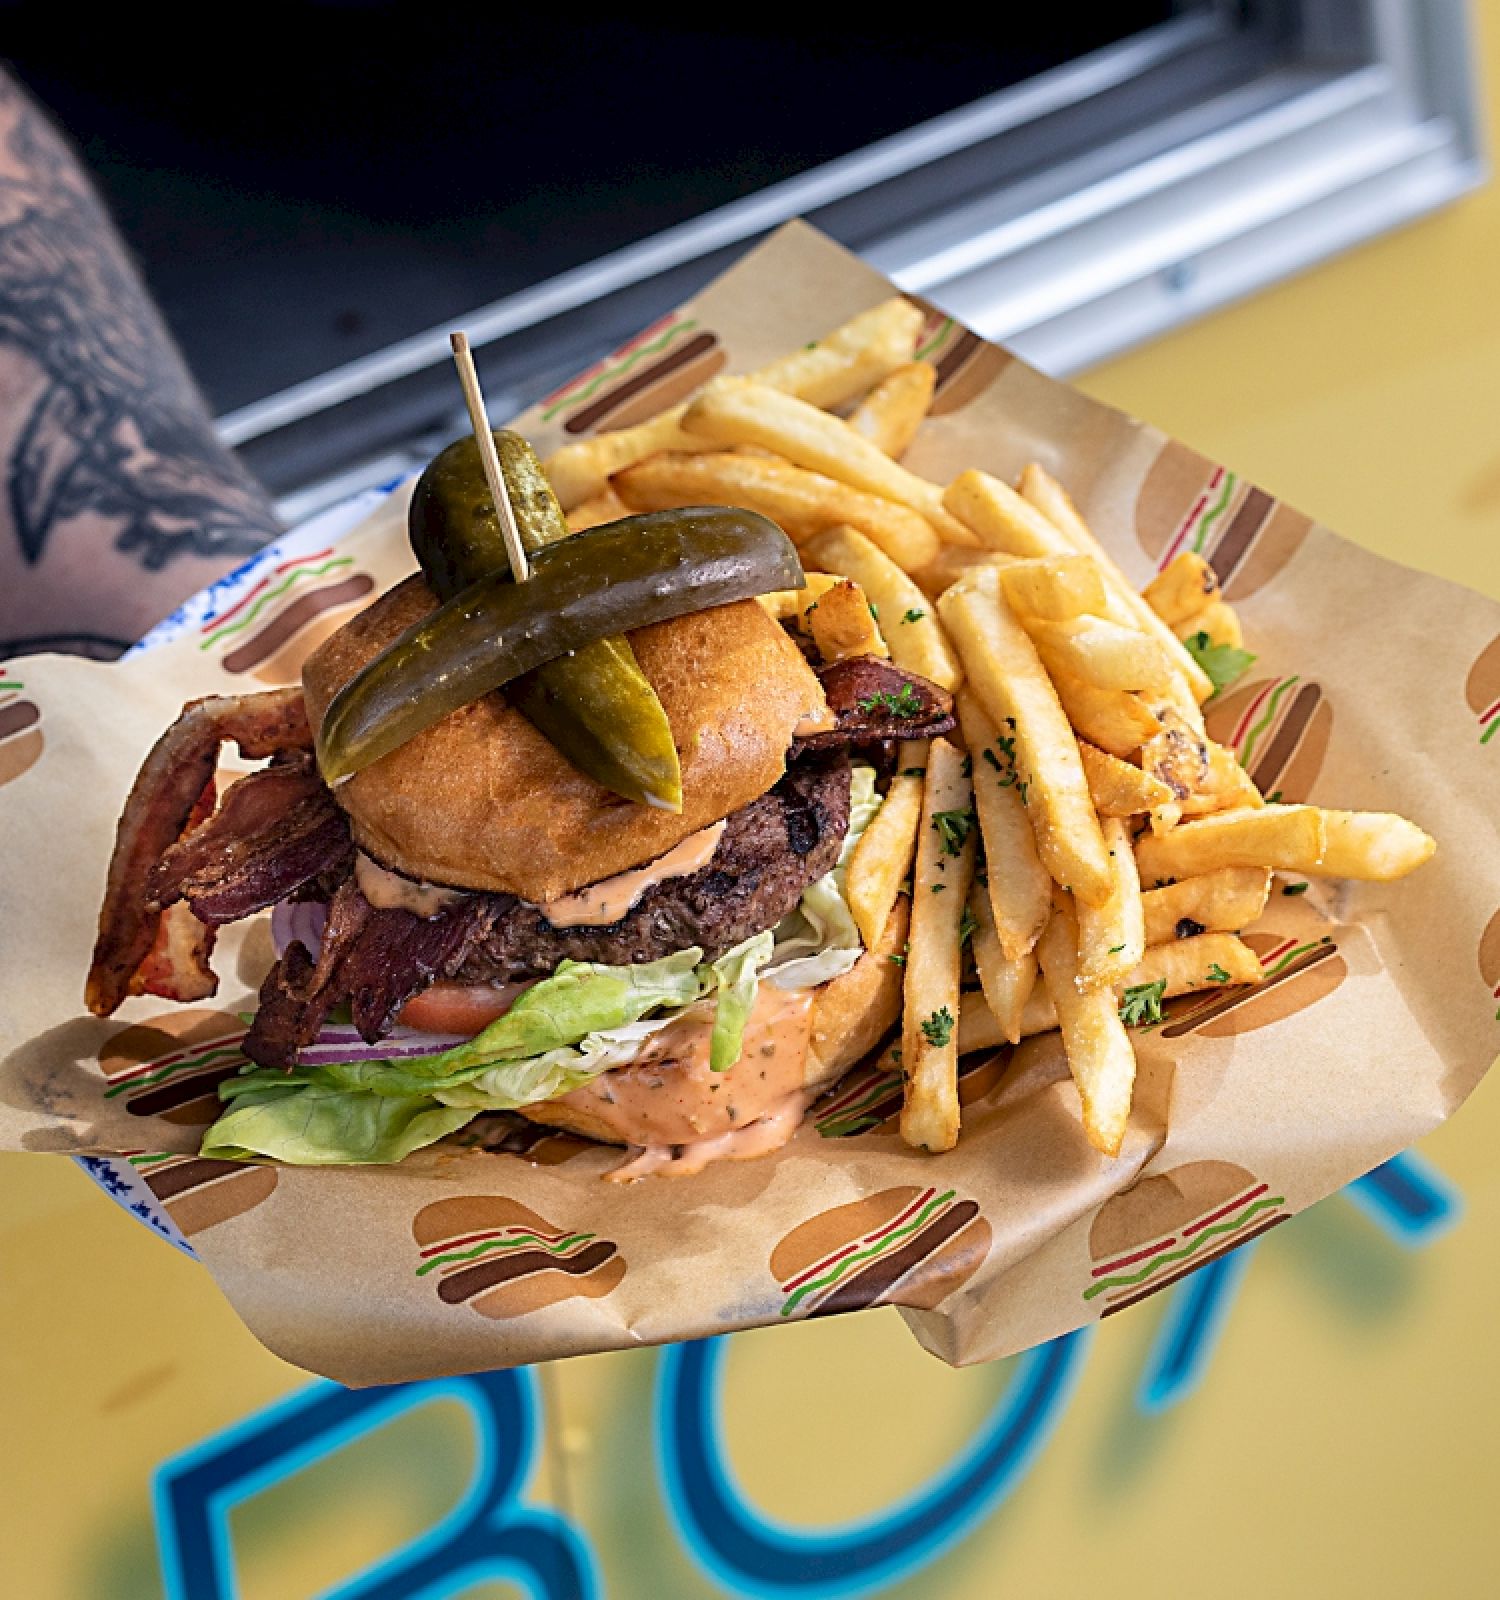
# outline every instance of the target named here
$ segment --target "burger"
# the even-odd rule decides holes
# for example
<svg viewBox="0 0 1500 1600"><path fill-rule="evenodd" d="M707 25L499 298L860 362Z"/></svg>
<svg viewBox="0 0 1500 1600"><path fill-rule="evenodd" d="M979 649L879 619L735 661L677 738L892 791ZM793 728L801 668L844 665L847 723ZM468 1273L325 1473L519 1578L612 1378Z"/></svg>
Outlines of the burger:
<svg viewBox="0 0 1500 1600"><path fill-rule="evenodd" d="M878 1043L900 1011L901 912L892 917L879 950L865 951L844 895L844 863L881 803L879 772L896 739L931 737L952 727L951 698L938 687L875 656L824 662L754 598L735 599L628 629L628 643L666 718L682 775L680 810L628 801L584 772L501 688L461 705L340 782L325 782L319 742L339 697L439 610L439 599L420 572L379 597L327 638L305 662L300 687L192 702L146 758L121 817L86 995L91 1011L108 1016L132 993L196 1002L216 992L210 958L217 927L270 911L276 955L241 1047L248 1065L218 1086L226 1109L204 1136L202 1156L310 1163L395 1161L497 1111L633 1151L624 1173L697 1170L707 1159L761 1154L790 1138L812 1100ZM217 794L214 771L224 741L264 764Z"/></svg>

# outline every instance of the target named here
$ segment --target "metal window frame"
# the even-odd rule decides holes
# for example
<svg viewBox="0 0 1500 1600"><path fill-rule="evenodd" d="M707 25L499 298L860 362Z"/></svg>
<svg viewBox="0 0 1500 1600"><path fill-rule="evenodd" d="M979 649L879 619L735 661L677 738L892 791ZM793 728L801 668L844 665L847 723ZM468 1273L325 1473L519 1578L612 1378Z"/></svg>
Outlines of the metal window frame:
<svg viewBox="0 0 1500 1600"><path fill-rule="evenodd" d="M1069 374L1455 199L1485 179L1472 15L1465 0L1218 0L1148 32L879 142L456 319L468 328L496 414L514 411L693 292L747 244L793 216L807 216L894 278L1050 372ZM423 460L437 437L459 424L445 325L225 415L218 426L295 519Z"/></svg>

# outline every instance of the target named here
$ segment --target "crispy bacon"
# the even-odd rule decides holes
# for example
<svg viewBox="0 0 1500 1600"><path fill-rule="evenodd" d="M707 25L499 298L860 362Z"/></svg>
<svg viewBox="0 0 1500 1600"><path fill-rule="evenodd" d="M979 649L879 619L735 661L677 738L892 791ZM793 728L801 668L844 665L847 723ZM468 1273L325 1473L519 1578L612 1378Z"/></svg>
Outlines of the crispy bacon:
<svg viewBox="0 0 1500 1600"><path fill-rule="evenodd" d="M195 808L211 788L220 745L232 739L245 757L255 759L313 747L300 688L291 688L247 696L207 698L192 702L158 740L139 771L119 823L85 996L86 1004L95 1015L109 1016L129 994L152 993L178 999L180 988L193 988L195 999L214 993L204 940L159 939L163 910L151 899L147 881L156 865L193 825Z"/></svg>
<svg viewBox="0 0 1500 1600"><path fill-rule="evenodd" d="M799 750L813 750L895 739L932 738L953 728L952 696L931 681L876 657L858 656L816 669L828 704L837 721L834 729L801 737L793 747Z"/></svg>
<svg viewBox="0 0 1500 1600"><path fill-rule="evenodd" d="M334 1006L348 1002L356 1028L369 1044L387 1034L402 1004L434 982L452 977L488 929L497 896L471 895L431 919L400 910L372 908L351 877L340 886L332 901L316 964L300 943L293 943L265 979L255 1020L242 1048L247 1056L263 1066L292 1067L299 1049L314 1039Z"/></svg>
<svg viewBox="0 0 1500 1600"><path fill-rule="evenodd" d="M168 850L149 875L146 887L148 902L165 908L186 899L199 921L215 926L235 921L275 905L325 873L349 866L353 852L347 821L306 753L278 756L268 768L239 779L228 789L218 810L202 826L192 829Z"/></svg>

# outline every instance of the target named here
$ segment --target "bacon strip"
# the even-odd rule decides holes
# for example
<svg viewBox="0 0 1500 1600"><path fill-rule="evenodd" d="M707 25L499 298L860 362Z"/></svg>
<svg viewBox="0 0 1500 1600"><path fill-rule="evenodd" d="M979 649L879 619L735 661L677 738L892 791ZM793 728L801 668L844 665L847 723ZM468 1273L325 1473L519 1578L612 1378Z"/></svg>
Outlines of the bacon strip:
<svg viewBox="0 0 1500 1600"><path fill-rule="evenodd" d="M86 1005L95 1015L109 1016L127 996L146 992L179 999L187 988L195 1000L213 993L216 985L206 965L207 941L172 938L158 943L163 910L151 900L147 881L159 861L193 824L195 807L210 790L221 744L232 739L246 758L258 759L293 750L311 750L312 742L300 687L246 696L205 698L191 703L157 742L143 764L121 815L100 915L99 931L85 992Z"/></svg>
<svg viewBox="0 0 1500 1600"><path fill-rule="evenodd" d="M324 873L347 868L353 861L347 822L308 755L277 756L270 767L240 779L229 788L214 815L174 844L150 873L146 887L148 902L166 908L185 898L199 921L213 926L233 922L275 905Z"/></svg>
<svg viewBox="0 0 1500 1600"><path fill-rule="evenodd" d="M432 919L401 910L372 908L351 877L340 886L332 901L316 964L300 943L293 943L264 980L257 1015L241 1048L248 1057L263 1066L292 1067L301 1048L313 1041L333 1007L348 1001L355 1026L367 1043L374 1043L389 1030L401 1005L434 982L452 977L488 929L498 896L471 895Z"/></svg>
<svg viewBox="0 0 1500 1600"><path fill-rule="evenodd" d="M952 696L931 681L877 657L857 656L816 669L828 704L836 719L835 729L802 737L795 742L794 750L813 750L895 739L931 738L949 731L954 725Z"/></svg>

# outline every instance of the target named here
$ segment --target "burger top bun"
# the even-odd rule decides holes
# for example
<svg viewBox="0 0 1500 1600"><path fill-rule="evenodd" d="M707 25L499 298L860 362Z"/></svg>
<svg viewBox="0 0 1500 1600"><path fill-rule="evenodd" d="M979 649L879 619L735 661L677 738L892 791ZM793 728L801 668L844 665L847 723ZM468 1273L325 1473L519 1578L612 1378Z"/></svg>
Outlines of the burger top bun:
<svg viewBox="0 0 1500 1600"><path fill-rule="evenodd" d="M792 642L759 604L751 599L649 626L629 634L640 666L662 701L680 757L684 801L681 815L625 801L585 776L497 692L455 712L338 787L336 797L350 818L355 844L380 863L415 880L513 895L540 904L659 857L683 839L757 799L779 780L798 721L825 708L821 685ZM415 575L386 593L322 644L304 664L303 681L310 723L317 729L333 696L357 671L438 603L421 578Z"/></svg>

